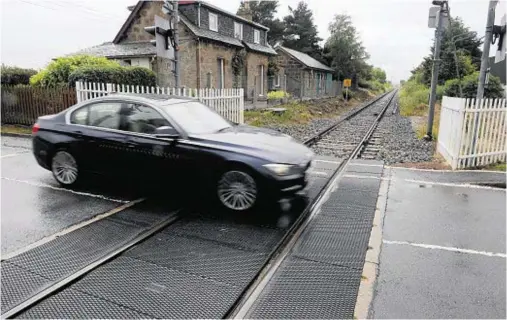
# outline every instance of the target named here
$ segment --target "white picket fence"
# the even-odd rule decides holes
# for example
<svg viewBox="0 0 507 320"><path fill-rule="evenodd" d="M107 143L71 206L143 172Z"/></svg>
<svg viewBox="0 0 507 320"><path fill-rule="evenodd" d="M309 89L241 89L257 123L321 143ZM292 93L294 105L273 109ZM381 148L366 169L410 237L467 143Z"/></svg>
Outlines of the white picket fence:
<svg viewBox="0 0 507 320"><path fill-rule="evenodd" d="M483 99L479 100L447 97L443 97L438 137L437 150L454 169L482 166L498 162L506 161L507 150L506 145L506 118L507 114L506 99Z"/></svg>
<svg viewBox="0 0 507 320"><path fill-rule="evenodd" d="M221 89L210 89L172 88L125 85L106 83L98 83L76 82L76 94L78 103L86 100L114 93L158 94L173 95L196 98L220 114L225 118L233 122L243 124L244 122L244 95L243 88Z"/></svg>

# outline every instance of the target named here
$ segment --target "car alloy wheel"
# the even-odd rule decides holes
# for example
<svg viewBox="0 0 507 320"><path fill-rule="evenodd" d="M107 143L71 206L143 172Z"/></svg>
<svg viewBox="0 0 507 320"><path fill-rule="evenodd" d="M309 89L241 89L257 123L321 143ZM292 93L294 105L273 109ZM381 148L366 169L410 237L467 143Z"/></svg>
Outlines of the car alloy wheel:
<svg viewBox="0 0 507 320"><path fill-rule="evenodd" d="M77 180L78 176L78 169L76 161L73 156L69 153L65 151L58 151L52 159L52 171L54 175L56 180L60 183L64 185L70 185L74 184Z"/></svg>
<svg viewBox="0 0 507 320"><path fill-rule="evenodd" d="M224 173L219 181L217 192L221 203L228 208L235 211L243 211L252 208L257 199L257 187L254 179L248 174L244 172L235 170Z"/></svg>

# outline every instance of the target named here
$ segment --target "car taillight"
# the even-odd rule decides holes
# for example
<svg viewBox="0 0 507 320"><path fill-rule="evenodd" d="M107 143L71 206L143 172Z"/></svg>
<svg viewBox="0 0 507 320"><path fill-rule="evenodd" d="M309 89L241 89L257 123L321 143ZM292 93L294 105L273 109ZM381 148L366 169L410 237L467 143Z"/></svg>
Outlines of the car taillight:
<svg viewBox="0 0 507 320"><path fill-rule="evenodd" d="M39 128L40 128L38 123L35 123L32 128L32 134L36 134L38 132Z"/></svg>

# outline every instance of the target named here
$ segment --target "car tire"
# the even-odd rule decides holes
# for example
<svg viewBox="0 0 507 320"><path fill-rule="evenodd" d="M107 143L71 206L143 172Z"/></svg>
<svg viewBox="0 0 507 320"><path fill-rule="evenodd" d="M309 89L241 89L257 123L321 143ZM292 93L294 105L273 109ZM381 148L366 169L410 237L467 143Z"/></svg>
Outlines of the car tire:
<svg viewBox="0 0 507 320"><path fill-rule="evenodd" d="M80 179L80 175L77 161L70 151L63 149L58 149L53 155L51 159L50 168L56 181L62 186L66 188L70 188L74 187L79 183Z"/></svg>
<svg viewBox="0 0 507 320"><path fill-rule="evenodd" d="M216 198L220 206L227 211L237 213L249 212L258 207L261 202L261 187L258 179L254 172L246 168L238 166L234 166L222 171L217 180L215 190Z"/></svg>

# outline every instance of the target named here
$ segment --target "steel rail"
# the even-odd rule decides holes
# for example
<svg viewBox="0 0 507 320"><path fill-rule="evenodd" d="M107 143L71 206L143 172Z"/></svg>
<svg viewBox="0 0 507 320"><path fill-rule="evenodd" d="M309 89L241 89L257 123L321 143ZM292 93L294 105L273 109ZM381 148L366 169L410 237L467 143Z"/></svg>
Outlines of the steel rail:
<svg viewBox="0 0 507 320"><path fill-rule="evenodd" d="M118 247L101 258L91 263L66 277L51 284L41 291L12 308L3 313L0 317L3 319L7 319L15 317L22 313L24 311L32 307L42 300L58 292L67 287L82 277L104 264L110 261L129 249L150 237L166 227L172 224L180 218L178 209L162 221L151 228L142 232L133 239L126 243L118 246Z"/></svg>
<svg viewBox="0 0 507 320"><path fill-rule="evenodd" d="M381 99L391 93L392 95L361 140L347 158L342 161L331 177L316 198L303 212L293 224L289 230L278 243L275 248L268 256L262 268L246 287L240 296L226 314L225 319L242 319L246 317L251 307L283 261L295 245L301 235L311 222L332 190L336 182L339 181L349 163L358 155L373 133L398 92L394 90L382 95L350 115L340 120L336 123L306 141L305 144L312 144L323 136L337 127L340 123L351 118L368 107L373 105Z"/></svg>
<svg viewBox="0 0 507 320"><path fill-rule="evenodd" d="M348 120L352 118L364 110L373 105L384 97L386 97L390 93L394 91L390 91L385 93L381 94L373 99L363 106L355 110L348 114L344 117L339 119L338 121L331 125L326 128L312 137L304 141L303 143L308 146L312 146L314 144L319 140L325 135L331 131L332 131L343 122Z"/></svg>

